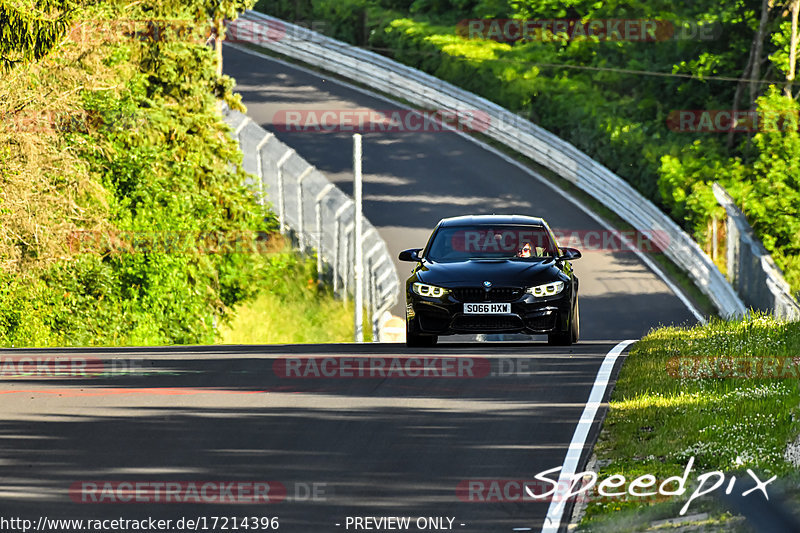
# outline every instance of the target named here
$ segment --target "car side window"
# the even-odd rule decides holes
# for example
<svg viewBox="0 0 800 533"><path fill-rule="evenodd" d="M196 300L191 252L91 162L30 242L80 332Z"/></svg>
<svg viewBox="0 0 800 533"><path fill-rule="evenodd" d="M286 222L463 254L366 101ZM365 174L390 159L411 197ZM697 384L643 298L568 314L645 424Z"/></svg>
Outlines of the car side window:
<svg viewBox="0 0 800 533"><path fill-rule="evenodd" d="M554 250L556 256L561 256L562 252L559 244L551 228L547 225L547 231L551 240L551 245Z"/></svg>

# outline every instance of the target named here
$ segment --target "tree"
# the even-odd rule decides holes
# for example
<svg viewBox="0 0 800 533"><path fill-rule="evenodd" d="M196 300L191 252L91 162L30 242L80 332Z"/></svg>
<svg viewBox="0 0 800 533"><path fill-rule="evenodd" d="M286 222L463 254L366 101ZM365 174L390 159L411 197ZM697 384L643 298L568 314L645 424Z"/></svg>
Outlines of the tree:
<svg viewBox="0 0 800 533"><path fill-rule="evenodd" d="M195 0L191 5L203 14L207 19L211 21L217 58L217 72L218 76L222 76L222 43L225 37L225 20L235 20L242 13L247 10L252 8L256 0Z"/></svg>
<svg viewBox="0 0 800 533"><path fill-rule="evenodd" d="M14 5L8 0L0 0L0 59L0 71L7 71L17 64L41 59L54 48L70 26L73 15L78 7L76 0L38 0L34 7L22 8Z"/></svg>
<svg viewBox="0 0 800 533"><path fill-rule="evenodd" d="M792 85L795 77L796 63L796 58L798 39L798 15L800 11L800 0L792 0L791 4L792 6L791 32L790 41L789 64L786 76L787 82L784 88L784 94L788 97L792 97Z"/></svg>

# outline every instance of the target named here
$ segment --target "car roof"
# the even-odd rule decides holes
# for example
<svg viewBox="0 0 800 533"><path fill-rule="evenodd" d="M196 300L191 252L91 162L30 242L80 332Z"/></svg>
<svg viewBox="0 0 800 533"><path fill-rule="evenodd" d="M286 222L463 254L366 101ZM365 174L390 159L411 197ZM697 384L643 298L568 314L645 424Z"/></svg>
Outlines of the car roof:
<svg viewBox="0 0 800 533"><path fill-rule="evenodd" d="M443 227L450 226L475 225L508 224L533 225L536 226L545 226L546 224L543 218L524 215L467 215L442 219L438 225Z"/></svg>

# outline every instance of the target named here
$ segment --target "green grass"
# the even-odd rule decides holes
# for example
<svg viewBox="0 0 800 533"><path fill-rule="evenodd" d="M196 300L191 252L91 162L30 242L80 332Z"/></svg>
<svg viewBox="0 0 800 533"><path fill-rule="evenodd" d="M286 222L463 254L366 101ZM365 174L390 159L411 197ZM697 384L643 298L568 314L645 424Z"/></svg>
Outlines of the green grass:
<svg viewBox="0 0 800 533"><path fill-rule="evenodd" d="M770 317L756 316L748 320L729 322L714 320L707 325L687 329L670 327L653 331L636 344L624 364L610 402L610 409L596 447L600 480L617 473L629 479L647 473L659 479L682 474L690 457L696 458L690 480L700 473L712 471L734 472L749 478L744 469L750 468L763 479L776 475L783 479L797 475L795 468L784 460L785 446L796 437L800 428L796 419L800 402L800 387L797 379L741 378L734 379L704 378L698 373L675 371L675 357L702 357L757 358L778 357L797 358L800 353L800 323L779 322ZM626 530L634 513L640 513L652 503L632 498L624 501L590 501L582 525L584 530L597 531L613 524L615 531ZM688 493L655 503L645 513L649 519L675 517L688 498ZM689 512L696 512L703 506L695 500Z"/></svg>
<svg viewBox="0 0 800 533"><path fill-rule="evenodd" d="M266 282L254 300L247 301L234 309L230 320L221 326L218 337L221 344L266 344L352 342L354 334L353 318L354 310L352 299L346 302L335 298L330 287L318 284L315 270L316 262L313 257L301 258L288 251L275 256L271 262L275 272ZM371 328L365 319L364 333L366 342L371 340Z"/></svg>

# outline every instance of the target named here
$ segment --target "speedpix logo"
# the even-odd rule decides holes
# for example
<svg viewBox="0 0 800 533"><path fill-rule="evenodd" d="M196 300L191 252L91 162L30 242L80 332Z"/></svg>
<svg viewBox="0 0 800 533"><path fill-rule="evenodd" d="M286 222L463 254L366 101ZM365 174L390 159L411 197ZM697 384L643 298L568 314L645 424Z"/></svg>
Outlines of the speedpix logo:
<svg viewBox="0 0 800 533"><path fill-rule="evenodd" d="M491 479L474 479L461 481L456 488L456 494L460 501L474 503L532 501L550 501L559 502L579 498L586 502L587 494L596 486L596 492L602 498L668 498L682 496L694 488L679 513L682 517L694 500L724 487L725 494L730 494L735 490L741 490L742 497L760 493L768 500L767 485L776 480L778 476L773 476L765 481L750 469L745 470L749 478L738 479L735 474L728 478L726 473L715 471L698 474L693 482L690 477L696 459L691 456L681 476L677 475L660 480L653 474L645 474L629 481L624 475L616 474L600 479L597 472L587 471L559 477L560 466L536 474L533 480ZM548 475L558 476L549 479Z"/></svg>

